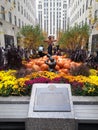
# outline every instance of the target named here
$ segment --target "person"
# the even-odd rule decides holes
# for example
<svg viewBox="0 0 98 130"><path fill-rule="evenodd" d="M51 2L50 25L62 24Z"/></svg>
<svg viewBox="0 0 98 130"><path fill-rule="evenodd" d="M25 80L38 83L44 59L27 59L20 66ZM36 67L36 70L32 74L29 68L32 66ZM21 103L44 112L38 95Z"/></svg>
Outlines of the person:
<svg viewBox="0 0 98 130"><path fill-rule="evenodd" d="M98 51L96 51L96 55L94 59L94 60L98 65Z"/></svg>
<svg viewBox="0 0 98 130"><path fill-rule="evenodd" d="M3 54L2 47L0 47L0 68L3 68L4 62Z"/></svg>
<svg viewBox="0 0 98 130"><path fill-rule="evenodd" d="M56 55L56 48L54 44L53 47L53 55Z"/></svg>
<svg viewBox="0 0 98 130"><path fill-rule="evenodd" d="M21 58L22 60L23 56L23 50L18 44L17 49L18 54Z"/></svg>
<svg viewBox="0 0 98 130"><path fill-rule="evenodd" d="M61 55L61 50L59 48L56 53L56 55L62 56Z"/></svg>
<svg viewBox="0 0 98 130"><path fill-rule="evenodd" d="M44 52L43 54L44 49L43 45L40 45L38 49L38 53L40 57L44 56Z"/></svg>
<svg viewBox="0 0 98 130"><path fill-rule="evenodd" d="M60 46L58 44L56 47L57 52L60 48Z"/></svg>
<svg viewBox="0 0 98 130"><path fill-rule="evenodd" d="M52 58L52 56L48 54L47 53L47 57L50 58L45 61L45 62L49 67L49 71L51 72L55 72L55 70L56 62L54 58Z"/></svg>
<svg viewBox="0 0 98 130"><path fill-rule="evenodd" d="M53 39L55 38L53 36L49 36L48 39L49 40L43 41L48 43L48 54L52 55L52 48L53 42L57 41Z"/></svg>
<svg viewBox="0 0 98 130"><path fill-rule="evenodd" d="M28 48L24 48L24 56L26 61L29 61L29 58L30 54Z"/></svg>

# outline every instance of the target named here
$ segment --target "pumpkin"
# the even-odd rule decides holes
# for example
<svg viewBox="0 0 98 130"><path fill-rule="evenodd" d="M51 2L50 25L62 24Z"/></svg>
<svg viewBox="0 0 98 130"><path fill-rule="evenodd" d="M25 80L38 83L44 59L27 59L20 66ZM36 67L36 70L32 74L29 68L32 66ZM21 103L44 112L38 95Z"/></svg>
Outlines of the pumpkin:
<svg viewBox="0 0 98 130"><path fill-rule="evenodd" d="M39 65L33 64L32 68L36 71L40 71L40 67L38 66Z"/></svg>
<svg viewBox="0 0 98 130"><path fill-rule="evenodd" d="M62 68L64 64L63 60L59 60L58 59L57 64L60 68Z"/></svg>
<svg viewBox="0 0 98 130"><path fill-rule="evenodd" d="M64 65L64 69L70 69L70 64L69 63L65 63Z"/></svg>
<svg viewBox="0 0 98 130"><path fill-rule="evenodd" d="M51 56L56 60L58 60L58 56L56 55Z"/></svg>
<svg viewBox="0 0 98 130"><path fill-rule="evenodd" d="M56 70L59 70L60 68L57 64L55 67Z"/></svg>
<svg viewBox="0 0 98 130"><path fill-rule="evenodd" d="M29 64L33 65L35 63L32 61L30 61Z"/></svg>
<svg viewBox="0 0 98 130"><path fill-rule="evenodd" d="M44 59L44 61L48 59L47 55L46 57L45 55L42 59L43 61Z"/></svg>
<svg viewBox="0 0 98 130"><path fill-rule="evenodd" d="M32 64L28 63L26 65L27 68L32 68Z"/></svg>
<svg viewBox="0 0 98 130"><path fill-rule="evenodd" d="M69 70L67 69L60 69L58 72L64 75L67 74L69 74Z"/></svg>
<svg viewBox="0 0 98 130"><path fill-rule="evenodd" d="M54 55L52 56L56 61L56 65L55 69L60 73L64 74L68 74L71 67L73 68L81 65L83 63L79 63L69 60L71 59L64 57L66 56L60 56ZM25 62L23 63L25 64L27 68L31 68L35 70L36 71L41 71L39 70L43 71L48 70L49 67L46 63L45 65L45 61L49 58L46 56L44 56L39 58L33 59L31 59L29 63Z"/></svg>
<svg viewBox="0 0 98 130"><path fill-rule="evenodd" d="M67 74L69 73L68 69L62 69L62 73L63 71L66 75Z"/></svg>
<svg viewBox="0 0 98 130"><path fill-rule="evenodd" d="M78 68L82 63L75 63L75 64Z"/></svg>
<svg viewBox="0 0 98 130"><path fill-rule="evenodd" d="M42 60L40 60L37 62L39 66L40 66L46 62Z"/></svg>
<svg viewBox="0 0 98 130"><path fill-rule="evenodd" d="M42 64L40 68L41 68L42 71L48 70L48 68L49 68L47 64L43 63L45 64Z"/></svg>
<svg viewBox="0 0 98 130"><path fill-rule="evenodd" d="M60 70L58 72L63 75L65 74L62 69L58 69Z"/></svg>

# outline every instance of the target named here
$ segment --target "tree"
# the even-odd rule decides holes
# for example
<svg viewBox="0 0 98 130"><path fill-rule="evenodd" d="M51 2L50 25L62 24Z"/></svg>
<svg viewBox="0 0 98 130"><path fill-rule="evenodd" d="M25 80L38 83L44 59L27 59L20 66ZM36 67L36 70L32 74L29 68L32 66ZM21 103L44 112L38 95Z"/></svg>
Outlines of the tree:
<svg viewBox="0 0 98 130"><path fill-rule="evenodd" d="M82 49L80 48L85 48L88 41L89 35L89 26L85 24L85 25L81 27L77 25L72 28L71 28L65 32L62 32L61 38L60 36L58 43L59 41L60 46L62 46L64 48L71 50L75 50L76 48L80 49L78 48Z"/></svg>
<svg viewBox="0 0 98 130"><path fill-rule="evenodd" d="M19 33L20 41L21 42L23 42L24 47L28 47L26 48L31 49L35 48L35 49L41 44L43 44L44 38L44 36L41 30L40 29L39 25L37 25L34 27L30 26L32 25L28 25L23 27L22 27Z"/></svg>

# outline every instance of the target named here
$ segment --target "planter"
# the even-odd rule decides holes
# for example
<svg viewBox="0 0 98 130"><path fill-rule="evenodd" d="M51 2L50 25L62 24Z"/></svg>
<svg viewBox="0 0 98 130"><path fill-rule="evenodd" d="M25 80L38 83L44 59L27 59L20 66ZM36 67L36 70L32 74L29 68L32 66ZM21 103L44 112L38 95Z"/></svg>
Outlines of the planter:
<svg viewBox="0 0 98 130"><path fill-rule="evenodd" d="M72 96L74 109L75 118L76 130L80 129L81 130L80 126L81 127L82 127L88 124L88 126L93 127L93 130L95 130L94 128L98 129L98 96ZM26 120L28 117L29 102L30 98L29 96L10 96L8 97L0 97L0 123L3 122L3 123L10 122L8 123L13 122L22 122L26 123ZM0 126L1 128L1 124ZM88 128L89 130L89 127Z"/></svg>

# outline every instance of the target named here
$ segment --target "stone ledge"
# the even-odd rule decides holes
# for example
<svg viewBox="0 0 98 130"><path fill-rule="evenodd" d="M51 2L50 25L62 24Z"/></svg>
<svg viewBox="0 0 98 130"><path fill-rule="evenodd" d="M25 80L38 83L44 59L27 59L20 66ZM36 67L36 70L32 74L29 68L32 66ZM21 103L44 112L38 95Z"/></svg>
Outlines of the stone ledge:
<svg viewBox="0 0 98 130"><path fill-rule="evenodd" d="M98 105L98 96L72 96L74 106L75 105L81 105L79 104L84 105Z"/></svg>
<svg viewBox="0 0 98 130"><path fill-rule="evenodd" d="M11 96L7 97L0 97L0 104L29 104L30 97L28 96Z"/></svg>
<svg viewBox="0 0 98 130"><path fill-rule="evenodd" d="M0 104L5 103L3 104L9 103L13 103L14 105L15 101L17 103L22 103L20 102L25 103L29 103L30 99L30 96L11 96L7 97L0 97ZM88 104L92 103L90 104L94 103L98 104L98 96L72 96L73 103L75 104L78 103L76 104L80 103L79 104L81 103L84 104L82 103L86 104L84 103Z"/></svg>

